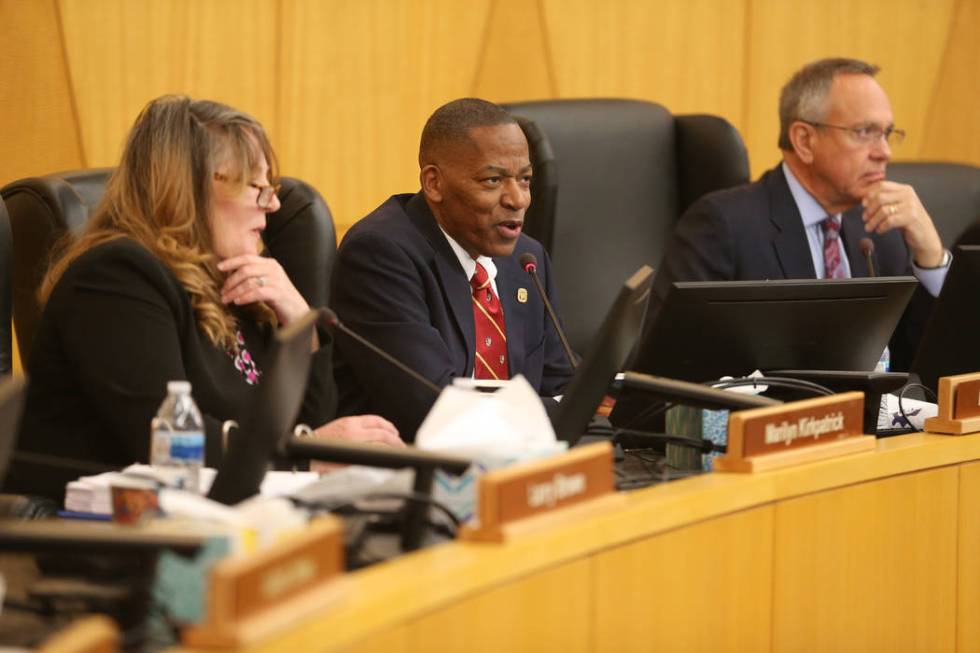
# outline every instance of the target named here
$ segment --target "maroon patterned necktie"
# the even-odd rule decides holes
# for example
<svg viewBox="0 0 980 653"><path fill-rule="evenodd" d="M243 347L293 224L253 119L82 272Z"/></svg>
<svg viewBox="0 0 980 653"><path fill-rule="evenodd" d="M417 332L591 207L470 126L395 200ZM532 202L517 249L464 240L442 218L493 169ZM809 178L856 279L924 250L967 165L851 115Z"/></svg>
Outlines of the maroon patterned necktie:
<svg viewBox="0 0 980 653"><path fill-rule="evenodd" d="M506 347L506 332L503 312L498 298L494 292L487 271L477 262L475 272L470 281L475 322L476 345L474 375L475 379L509 379Z"/></svg>
<svg viewBox="0 0 980 653"><path fill-rule="evenodd" d="M842 260L842 255L841 242L839 237L839 233L841 226L833 217L828 217L820 223L823 230L824 237L823 250L825 266L825 279L842 279L846 278L846 272Z"/></svg>

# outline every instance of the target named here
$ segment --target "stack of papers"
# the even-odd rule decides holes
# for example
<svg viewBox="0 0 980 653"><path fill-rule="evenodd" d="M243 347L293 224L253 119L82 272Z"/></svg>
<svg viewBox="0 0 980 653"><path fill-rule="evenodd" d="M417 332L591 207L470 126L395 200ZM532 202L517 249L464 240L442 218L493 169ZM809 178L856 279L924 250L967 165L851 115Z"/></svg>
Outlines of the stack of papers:
<svg viewBox="0 0 980 653"><path fill-rule="evenodd" d="M84 476L75 481L69 482L66 488L65 509L72 512L102 515L112 515L111 489L112 485L131 485L135 482L154 482L167 486L167 469L139 464L129 466L120 472L109 472L93 476ZM317 480L320 476L315 472L269 471L266 475L260 490L261 497L287 496L304 486ZM216 470L212 468L203 468L200 473L201 493L207 494L216 475Z"/></svg>

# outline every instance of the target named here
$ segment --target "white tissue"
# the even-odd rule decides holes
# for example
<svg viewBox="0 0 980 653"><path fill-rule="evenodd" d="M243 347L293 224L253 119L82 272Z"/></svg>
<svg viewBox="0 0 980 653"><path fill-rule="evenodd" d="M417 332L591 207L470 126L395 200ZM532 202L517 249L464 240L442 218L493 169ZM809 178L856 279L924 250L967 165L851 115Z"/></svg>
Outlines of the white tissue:
<svg viewBox="0 0 980 653"><path fill-rule="evenodd" d="M446 451L469 457L512 455L553 448L556 442L555 434L541 400L523 376L519 375L493 394L450 386L444 389L418 431L415 444L422 449Z"/></svg>

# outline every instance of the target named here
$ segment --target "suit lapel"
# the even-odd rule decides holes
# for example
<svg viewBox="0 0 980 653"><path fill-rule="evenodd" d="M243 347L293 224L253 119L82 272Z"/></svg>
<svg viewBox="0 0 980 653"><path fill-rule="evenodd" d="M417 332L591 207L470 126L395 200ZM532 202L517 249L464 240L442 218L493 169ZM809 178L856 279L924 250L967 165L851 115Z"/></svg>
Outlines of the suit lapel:
<svg viewBox="0 0 980 653"><path fill-rule="evenodd" d="M767 172L764 181L770 201L770 219L775 231L772 241L775 252L784 276L788 279L801 278L815 278L816 274L806 234L800 213L793 198L781 166Z"/></svg>
<svg viewBox="0 0 980 653"><path fill-rule="evenodd" d="M525 272L520 268L516 256L493 258L497 270L496 283L498 295L504 313L507 341L507 350L510 375L513 376L524 369L525 340L524 326L527 322L527 303L517 302L518 289L523 288L529 293L534 290L528 288L530 280Z"/></svg>
<svg viewBox="0 0 980 653"><path fill-rule="evenodd" d="M442 286L444 296L455 319L459 338L464 342L467 355L466 368L463 375L468 376L472 374L474 362L475 342L475 324L472 305L470 284L456 256L438 225L427 204L422 193L418 193L407 203L407 212L418 230L423 233L433 249L434 254L435 272Z"/></svg>
<svg viewBox="0 0 980 653"><path fill-rule="evenodd" d="M794 201L781 166L767 172L764 181L769 197L769 217L775 230L772 242L784 279L814 279L817 274L803 224L803 219Z"/></svg>
<svg viewBox="0 0 980 653"><path fill-rule="evenodd" d="M864 238L872 238L869 234L865 232L861 215L864 207L858 206L842 213L841 234L849 262L852 278L865 277L870 276L866 257L860 252L860 241Z"/></svg>

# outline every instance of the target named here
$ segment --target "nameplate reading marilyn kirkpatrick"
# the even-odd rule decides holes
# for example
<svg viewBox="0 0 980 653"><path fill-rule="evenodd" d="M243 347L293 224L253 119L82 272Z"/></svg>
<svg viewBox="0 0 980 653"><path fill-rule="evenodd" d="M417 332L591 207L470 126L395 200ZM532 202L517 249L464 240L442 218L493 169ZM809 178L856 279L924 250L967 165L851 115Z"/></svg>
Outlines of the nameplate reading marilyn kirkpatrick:
<svg viewBox="0 0 980 653"><path fill-rule="evenodd" d="M715 461L714 467L722 471L762 471L874 448L874 437L863 435L863 392L851 392L820 398L787 403L783 405L735 412L730 415L727 454Z"/></svg>

